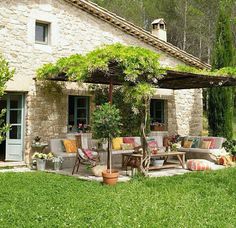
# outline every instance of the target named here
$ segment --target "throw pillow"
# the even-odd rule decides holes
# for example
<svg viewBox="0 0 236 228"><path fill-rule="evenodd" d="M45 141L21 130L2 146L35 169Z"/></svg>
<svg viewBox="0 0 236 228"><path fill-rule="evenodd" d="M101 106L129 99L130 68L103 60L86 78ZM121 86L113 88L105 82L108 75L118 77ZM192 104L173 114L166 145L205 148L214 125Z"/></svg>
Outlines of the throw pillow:
<svg viewBox="0 0 236 228"><path fill-rule="evenodd" d="M135 139L132 137L124 137L123 139L123 143L126 143L134 145L132 146L135 147Z"/></svg>
<svg viewBox="0 0 236 228"><path fill-rule="evenodd" d="M201 143L201 147L199 148L204 149L209 149L211 144L211 141L202 141Z"/></svg>
<svg viewBox="0 0 236 228"><path fill-rule="evenodd" d="M123 142L123 138L121 137L116 137L118 138L114 138L112 141L112 146L114 150L121 150L121 145Z"/></svg>
<svg viewBox="0 0 236 228"><path fill-rule="evenodd" d="M207 139L203 139L203 141L210 141L211 143L209 149L216 149L216 142L215 138L209 138Z"/></svg>
<svg viewBox="0 0 236 228"><path fill-rule="evenodd" d="M191 148L192 144L193 141L191 140L186 140L185 142L184 140L184 144L183 147L186 148Z"/></svg>
<svg viewBox="0 0 236 228"><path fill-rule="evenodd" d="M122 143L121 146L122 150L130 150L134 149L134 148L133 144L127 143Z"/></svg>
<svg viewBox="0 0 236 228"><path fill-rule="evenodd" d="M77 149L76 142L76 140L65 139L64 141L63 139L63 143L65 147L67 153L76 153Z"/></svg>
<svg viewBox="0 0 236 228"><path fill-rule="evenodd" d="M168 147L170 144L170 140L168 136L165 136L163 139L163 145L164 147Z"/></svg>
<svg viewBox="0 0 236 228"><path fill-rule="evenodd" d="M158 145L155 139L153 138L149 138L147 141L148 147L151 151L152 154L156 154L158 149Z"/></svg>
<svg viewBox="0 0 236 228"><path fill-rule="evenodd" d="M92 151L88 149L83 149L84 154L90 159L92 159L93 158Z"/></svg>
<svg viewBox="0 0 236 228"><path fill-rule="evenodd" d="M191 148L199 148L200 144L200 138L194 138L192 142Z"/></svg>
<svg viewBox="0 0 236 228"><path fill-rule="evenodd" d="M163 136L156 136L156 140L159 148L163 147Z"/></svg>

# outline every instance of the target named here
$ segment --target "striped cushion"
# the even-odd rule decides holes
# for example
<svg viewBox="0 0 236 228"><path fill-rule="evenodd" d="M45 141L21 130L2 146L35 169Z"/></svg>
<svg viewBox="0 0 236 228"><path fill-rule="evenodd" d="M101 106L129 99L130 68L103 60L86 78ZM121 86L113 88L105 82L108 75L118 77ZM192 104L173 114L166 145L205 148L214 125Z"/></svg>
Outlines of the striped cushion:
<svg viewBox="0 0 236 228"><path fill-rule="evenodd" d="M210 170L211 168L211 162L207 161L208 160L198 159L190 159L192 160L188 160L187 163L187 169L194 171L199 171Z"/></svg>

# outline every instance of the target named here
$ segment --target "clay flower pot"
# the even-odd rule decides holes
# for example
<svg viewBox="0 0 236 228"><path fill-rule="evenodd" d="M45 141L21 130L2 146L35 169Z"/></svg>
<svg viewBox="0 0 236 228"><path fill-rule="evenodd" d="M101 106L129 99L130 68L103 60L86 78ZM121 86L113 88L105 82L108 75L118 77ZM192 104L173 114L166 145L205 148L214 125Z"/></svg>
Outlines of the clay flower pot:
<svg viewBox="0 0 236 228"><path fill-rule="evenodd" d="M112 170L110 174L110 170L106 170L102 172L103 179L103 183L109 185L114 185L116 184L118 179L119 173L117 170Z"/></svg>

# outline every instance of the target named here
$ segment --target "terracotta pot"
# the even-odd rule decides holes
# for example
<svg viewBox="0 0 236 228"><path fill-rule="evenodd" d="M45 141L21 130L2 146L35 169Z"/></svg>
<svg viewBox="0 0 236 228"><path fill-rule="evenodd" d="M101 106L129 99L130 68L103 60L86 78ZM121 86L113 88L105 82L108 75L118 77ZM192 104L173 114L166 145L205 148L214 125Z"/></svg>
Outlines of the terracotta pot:
<svg viewBox="0 0 236 228"><path fill-rule="evenodd" d="M116 184L118 179L119 173L117 170L112 170L110 174L110 170L107 170L102 172L103 179L103 183L109 185L114 185Z"/></svg>

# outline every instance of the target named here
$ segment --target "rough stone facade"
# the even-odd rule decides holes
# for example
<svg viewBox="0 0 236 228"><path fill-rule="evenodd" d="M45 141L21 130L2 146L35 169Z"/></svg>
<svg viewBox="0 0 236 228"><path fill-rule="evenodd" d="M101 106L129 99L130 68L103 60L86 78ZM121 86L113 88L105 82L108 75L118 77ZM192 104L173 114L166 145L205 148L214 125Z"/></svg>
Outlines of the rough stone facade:
<svg viewBox="0 0 236 228"><path fill-rule="evenodd" d="M184 63L162 52L161 52L133 37L105 22L100 20L89 14L62 0L52 1L54 0L6 0L0 2L0 51L6 58L10 62L10 66L16 69L14 80L9 82L7 88L7 92L16 91L25 93L26 101L25 126L25 159L28 163L30 155L32 139L37 135L42 136L44 141L54 137L64 137L67 132L67 123L68 95L84 95L89 93L86 87L82 87L74 83L67 83L60 92L55 88L48 87L48 91L44 89L36 83L33 79L36 75L36 69L48 62L55 62L58 58L76 53L86 53L103 44L110 44L118 42L129 45L135 45L145 47L161 54L160 61L162 65L169 66L174 66ZM170 133L189 134L199 134L202 128L202 95L201 90L183 90L179 91L165 90L158 90L155 97L167 100L168 108L168 130ZM35 43L35 21L41 21L50 23L50 41L49 45L41 45Z"/></svg>

